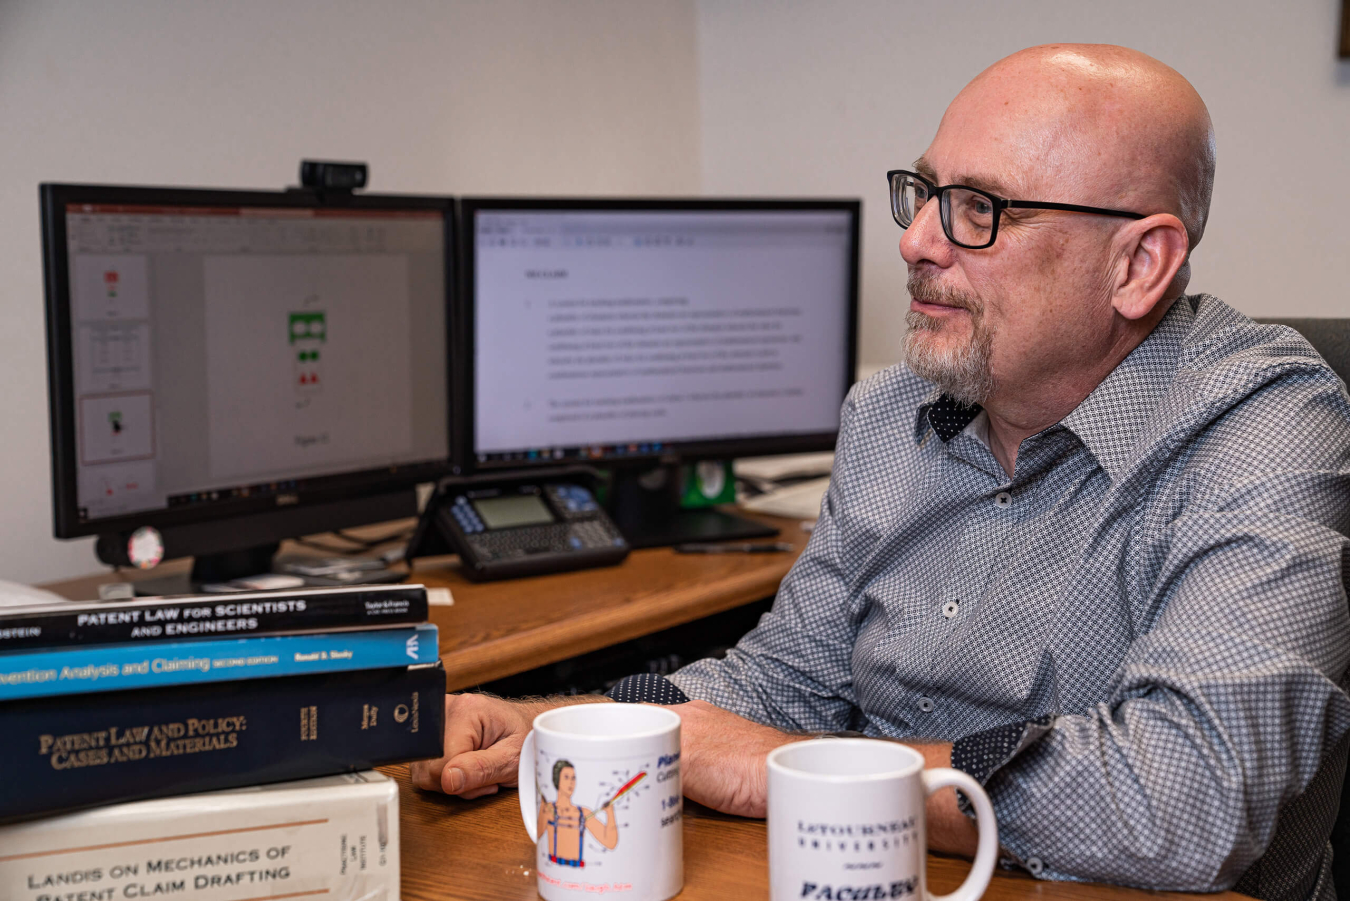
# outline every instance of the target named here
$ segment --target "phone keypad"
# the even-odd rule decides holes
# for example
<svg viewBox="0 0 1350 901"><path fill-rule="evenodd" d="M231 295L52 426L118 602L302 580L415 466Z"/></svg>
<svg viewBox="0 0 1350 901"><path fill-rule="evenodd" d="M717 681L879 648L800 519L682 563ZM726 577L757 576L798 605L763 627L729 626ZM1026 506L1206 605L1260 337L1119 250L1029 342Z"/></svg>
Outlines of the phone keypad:
<svg viewBox="0 0 1350 901"><path fill-rule="evenodd" d="M545 525L521 527L472 535L467 540L475 552L484 560L516 558L532 555L557 553L562 554L577 550L621 547L625 540L602 520L592 519Z"/></svg>

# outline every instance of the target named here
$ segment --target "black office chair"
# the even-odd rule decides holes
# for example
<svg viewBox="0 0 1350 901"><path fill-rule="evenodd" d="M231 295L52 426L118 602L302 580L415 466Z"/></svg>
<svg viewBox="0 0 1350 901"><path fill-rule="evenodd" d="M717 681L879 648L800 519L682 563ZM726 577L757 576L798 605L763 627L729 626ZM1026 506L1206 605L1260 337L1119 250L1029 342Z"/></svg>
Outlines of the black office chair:
<svg viewBox="0 0 1350 901"><path fill-rule="evenodd" d="M1291 318L1287 319L1257 319L1262 323L1283 325L1293 328L1305 337L1338 375L1350 385L1350 319L1336 318Z"/></svg>
<svg viewBox="0 0 1350 901"><path fill-rule="evenodd" d="M1350 319L1336 318L1302 318L1298 319L1260 319L1259 322L1289 326L1303 335L1341 378L1350 386ZM1331 835L1333 854L1333 877L1338 897L1350 899L1350 779L1344 779L1339 809ZM1350 588L1350 574L1346 575Z"/></svg>

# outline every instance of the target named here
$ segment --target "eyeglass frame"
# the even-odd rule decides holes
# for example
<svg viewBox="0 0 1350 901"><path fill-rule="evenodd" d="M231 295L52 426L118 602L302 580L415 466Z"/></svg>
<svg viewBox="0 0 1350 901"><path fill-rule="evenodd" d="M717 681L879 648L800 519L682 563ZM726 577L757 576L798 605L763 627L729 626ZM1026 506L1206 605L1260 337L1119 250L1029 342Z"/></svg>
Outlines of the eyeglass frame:
<svg viewBox="0 0 1350 901"><path fill-rule="evenodd" d="M994 245L1003 211L1010 208L1067 211L1112 216L1137 220L1147 218L1147 214L1074 204L1006 199L981 189L961 184L937 185L919 173L903 169L887 171L888 190L890 194L893 217L902 230L909 228L900 221L898 205L898 194L895 184L895 177L899 175L910 176L928 186L930 190L930 198L938 201L939 217L945 237L955 245L967 249L984 249ZM944 197L949 191L957 189L971 192L987 198L994 208L995 214L992 220L990 237L987 243L979 245L971 245L960 242L952 234L948 220L950 204L946 203L944 212Z"/></svg>

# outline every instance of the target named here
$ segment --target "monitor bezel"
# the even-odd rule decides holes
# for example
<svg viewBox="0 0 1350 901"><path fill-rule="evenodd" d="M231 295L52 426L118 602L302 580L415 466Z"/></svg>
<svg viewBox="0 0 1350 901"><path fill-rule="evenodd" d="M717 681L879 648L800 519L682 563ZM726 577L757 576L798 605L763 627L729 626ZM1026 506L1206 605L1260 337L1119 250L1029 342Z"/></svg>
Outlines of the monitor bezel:
<svg viewBox="0 0 1350 901"><path fill-rule="evenodd" d="M118 533L149 525L161 529L248 517L254 523L260 514L286 510L293 519L297 509L411 490L418 483L433 482L451 472L450 456L454 447L453 418L454 399L453 314L451 300L457 280L454 257L457 221L453 197L430 195L358 194L295 189L282 191L57 183L39 185L42 233L52 478L53 528L57 539ZM317 484L282 493L214 501L206 505L162 508L93 519L80 520L78 493L78 457L66 210L69 204L376 210L439 212L443 222L445 271L444 288L446 346L447 458L312 477Z"/></svg>
<svg viewBox="0 0 1350 901"><path fill-rule="evenodd" d="M455 369L462 382L455 388L460 401L452 411L452 434L459 436L455 463L465 472L483 472L582 463L605 467L651 466L662 462L709 460L834 450L838 431L664 443L660 452L628 454L587 459L555 459L478 461L475 446L476 363L475 304L475 254L476 214L480 211L520 210L633 211L729 211L733 212L822 211L846 212L851 214L846 363L844 393L856 380L857 365L862 202L855 198L588 198L512 197L460 197L459 264L460 280L452 302L457 338L455 353L462 364Z"/></svg>

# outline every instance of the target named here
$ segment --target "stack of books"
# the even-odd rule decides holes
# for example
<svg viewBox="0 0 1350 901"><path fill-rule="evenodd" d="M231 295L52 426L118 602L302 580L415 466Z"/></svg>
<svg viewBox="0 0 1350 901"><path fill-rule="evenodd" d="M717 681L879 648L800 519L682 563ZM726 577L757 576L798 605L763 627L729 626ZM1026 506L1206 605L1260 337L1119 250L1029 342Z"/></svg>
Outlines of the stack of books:
<svg viewBox="0 0 1350 901"><path fill-rule="evenodd" d="M0 897L43 901L79 897L90 901L174 895L223 900L315 896L398 899L398 788L373 766L441 756L446 678L439 662L436 626L427 623L427 596L421 585L326 589L0 608L0 774Z"/></svg>

